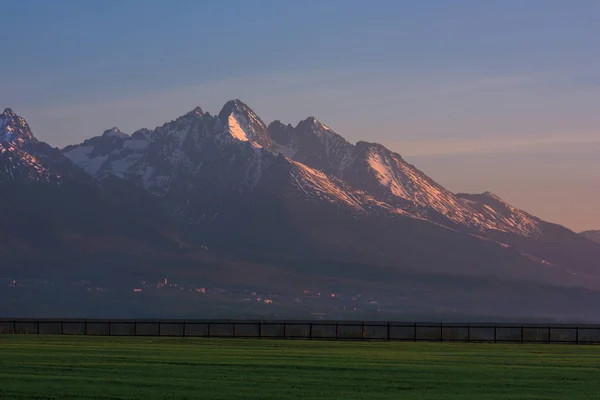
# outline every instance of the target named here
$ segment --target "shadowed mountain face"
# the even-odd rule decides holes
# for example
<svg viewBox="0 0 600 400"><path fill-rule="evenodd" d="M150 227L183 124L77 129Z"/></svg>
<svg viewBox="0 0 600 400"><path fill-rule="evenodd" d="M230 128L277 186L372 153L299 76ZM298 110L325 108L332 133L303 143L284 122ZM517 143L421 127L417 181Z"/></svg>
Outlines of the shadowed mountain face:
<svg viewBox="0 0 600 400"><path fill-rule="evenodd" d="M235 260L270 266L275 273L268 280L270 285L278 285L277 276L292 273L310 280L327 270L327 277L342 282L359 282L398 287L408 274L502 279L548 285L600 289L600 246L560 226L550 224L513 207L493 194L453 194L381 144L362 142L353 145L311 116L294 127L276 121L267 126L250 108L238 99L228 102L217 116L202 111L199 107L153 130L141 129L129 135L114 127L97 136L59 151L35 139L24 119L7 109L0 118L0 208L14 211L0 223L0 254L14 272L26 263L28 273L97 273L102 268L132 275L144 270L164 271L166 265L184 265L189 273L205 264L207 247L212 260Z"/></svg>

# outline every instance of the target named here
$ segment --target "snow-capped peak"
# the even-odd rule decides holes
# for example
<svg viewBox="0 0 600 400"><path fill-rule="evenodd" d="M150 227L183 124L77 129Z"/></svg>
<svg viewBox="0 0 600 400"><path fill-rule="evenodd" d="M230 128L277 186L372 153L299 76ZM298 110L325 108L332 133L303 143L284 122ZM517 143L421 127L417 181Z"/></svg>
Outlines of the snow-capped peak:
<svg viewBox="0 0 600 400"><path fill-rule="evenodd" d="M73 172L72 165L59 151L40 141L34 136L26 120L17 114L12 109L8 108L0 116L0 183L24 179L32 182L61 183L64 176L72 176ZM79 173L78 168L75 174Z"/></svg>
<svg viewBox="0 0 600 400"><path fill-rule="evenodd" d="M16 144L31 143L37 143L38 141L33 135L29 126L25 119L16 114L12 109L6 108L2 114L0 114L0 141L11 142Z"/></svg>
<svg viewBox="0 0 600 400"><path fill-rule="evenodd" d="M318 120L315 117L311 116L302 121L301 120L295 128L301 133L308 134L312 134L316 135L320 137L324 136L327 132L333 132L329 127L323 124Z"/></svg>
<svg viewBox="0 0 600 400"><path fill-rule="evenodd" d="M190 113L193 113L197 115L202 115L203 113L203 111L201 107L200 106L196 106Z"/></svg>
<svg viewBox="0 0 600 400"><path fill-rule="evenodd" d="M230 100L225 103L222 110L224 110L236 108L241 110L242 109L250 109L244 102L239 99L235 98L237 99Z"/></svg>
<svg viewBox="0 0 600 400"><path fill-rule="evenodd" d="M179 118L191 117L198 116L202 116L204 113L203 109L199 106L196 106L196 107L181 117Z"/></svg>
<svg viewBox="0 0 600 400"><path fill-rule="evenodd" d="M258 116L255 112L239 99L227 101L218 116L225 128L225 134L229 135L233 138L240 141L249 141L259 145L264 148L271 149L272 143L265 124Z"/></svg>
<svg viewBox="0 0 600 400"><path fill-rule="evenodd" d="M129 134L123 133L120 129L116 127L113 127L103 132L105 133L101 136L106 137L116 137L120 138L125 139L129 138Z"/></svg>

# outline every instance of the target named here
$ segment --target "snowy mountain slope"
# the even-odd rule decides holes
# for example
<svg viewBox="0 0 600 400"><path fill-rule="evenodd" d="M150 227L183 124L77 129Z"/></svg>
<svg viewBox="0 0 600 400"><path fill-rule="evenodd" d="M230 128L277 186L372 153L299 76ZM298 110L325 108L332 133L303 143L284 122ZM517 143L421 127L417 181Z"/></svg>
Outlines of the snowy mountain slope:
<svg viewBox="0 0 600 400"><path fill-rule="evenodd" d="M273 141L273 149L311 167L328 173L371 196L375 199L415 217L422 218L459 231L473 235L483 240L488 239L500 245L514 249L524 256L544 265L561 268L582 278L593 280L600 266L599 247L581 240L578 235L568 229L546 222L512 206L497 196L488 192L479 195L469 194L455 194L443 187L412 165L406 162L401 156L378 144L363 142L352 145L329 128L311 118L300 123L296 128L276 122L269 126Z"/></svg>
<svg viewBox="0 0 600 400"><path fill-rule="evenodd" d="M375 214L379 213L388 214L395 214L409 216L409 214L386 203L378 201L363 191L357 190L351 187L346 183L333 177L329 176L324 173L297 162L292 162L292 174L293 182L307 198L313 198L333 204L344 203L350 208L365 214Z"/></svg>
<svg viewBox="0 0 600 400"><path fill-rule="evenodd" d="M514 217L491 212L479 206L472 207L468 201L461 199L434 181L412 165L403 160L401 156L377 143L359 142L354 146L327 127L312 117L299 123L295 128L277 121L269 125L269 130L273 139L273 150L311 167L333 175L379 200L418 217L430 219L437 222L479 231L496 230L521 235L534 236L540 233L537 220L521 213Z"/></svg>
<svg viewBox="0 0 600 400"><path fill-rule="evenodd" d="M512 206L496 195L490 192L486 192L482 194L469 194L461 193L457 194L458 198L471 208L476 210L487 219L492 221L496 221L507 227L512 228L512 230L519 232L532 232L539 236L541 233L541 220L527 213ZM510 229L506 231L510 233Z"/></svg>
<svg viewBox="0 0 600 400"><path fill-rule="evenodd" d="M147 141L143 135L137 135L133 138L122 132L118 128L114 127L104 132L102 136L89 139L79 146L69 146L63 150L63 153L76 164L83 168L88 174L93 175L101 174L106 163L110 163L109 157L114 153L113 159L119 160L123 159L127 160L136 159L136 149L143 148L147 145Z"/></svg>

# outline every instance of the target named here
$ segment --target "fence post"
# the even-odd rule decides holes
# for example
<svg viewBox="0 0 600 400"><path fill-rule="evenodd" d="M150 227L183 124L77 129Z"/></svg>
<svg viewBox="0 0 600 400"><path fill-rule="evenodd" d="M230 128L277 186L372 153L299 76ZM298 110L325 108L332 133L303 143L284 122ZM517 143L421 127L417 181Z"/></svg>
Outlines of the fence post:
<svg viewBox="0 0 600 400"><path fill-rule="evenodd" d="M40 322L38 319L36 326L37 333L39 336L40 332Z"/></svg>
<svg viewBox="0 0 600 400"><path fill-rule="evenodd" d="M576 326L576 344L579 344L579 326Z"/></svg>
<svg viewBox="0 0 600 400"><path fill-rule="evenodd" d="M524 328L522 324L521 329L521 343L524 343Z"/></svg>
<svg viewBox="0 0 600 400"><path fill-rule="evenodd" d="M109 326L109 336L113 335L112 334L112 321L110 321L108 322Z"/></svg>
<svg viewBox="0 0 600 400"><path fill-rule="evenodd" d="M236 338L236 323L235 320L232 324L232 338Z"/></svg>
<svg viewBox="0 0 600 400"><path fill-rule="evenodd" d="M133 322L133 336L137 336L137 322L135 319Z"/></svg>
<svg viewBox="0 0 600 400"><path fill-rule="evenodd" d="M309 323L309 340L312 340L313 325L312 321L310 322Z"/></svg>
<svg viewBox="0 0 600 400"><path fill-rule="evenodd" d="M207 322L207 336L205 337L210 338L211 336L211 331L210 333L211 323L209 322Z"/></svg>
<svg viewBox="0 0 600 400"><path fill-rule="evenodd" d="M416 321L413 325L413 341L416 342L417 340L417 326Z"/></svg>
<svg viewBox="0 0 600 400"><path fill-rule="evenodd" d="M551 343L551 326L548 326L548 343Z"/></svg>
<svg viewBox="0 0 600 400"><path fill-rule="evenodd" d="M158 324L158 336L161 336L161 322L159 319Z"/></svg>
<svg viewBox="0 0 600 400"><path fill-rule="evenodd" d="M471 342L470 337L470 324L467 324L467 343L470 343Z"/></svg>
<svg viewBox="0 0 600 400"><path fill-rule="evenodd" d="M88 333L88 323L87 319L85 320L84 321L84 335L87 335Z"/></svg>
<svg viewBox="0 0 600 400"><path fill-rule="evenodd" d="M387 341L390 341L391 340L390 333L390 323L388 320L387 325Z"/></svg>
<svg viewBox="0 0 600 400"><path fill-rule="evenodd" d="M262 321L259 321L258 324L258 335L259 339L262 339Z"/></svg>
<svg viewBox="0 0 600 400"><path fill-rule="evenodd" d="M186 321L184 320L182 324L182 337L185 337L186 333Z"/></svg>
<svg viewBox="0 0 600 400"><path fill-rule="evenodd" d="M365 323L366 322L362 321L361 328L361 340L364 341L365 335Z"/></svg>
<svg viewBox="0 0 600 400"><path fill-rule="evenodd" d="M440 342L443 342L443 322L441 322L440 325Z"/></svg>
<svg viewBox="0 0 600 400"><path fill-rule="evenodd" d="M340 322L336 321L335 326L335 340L337 341L339 338L339 323Z"/></svg>
<svg viewBox="0 0 600 400"><path fill-rule="evenodd" d="M494 325L494 343L497 343L497 327L498 326Z"/></svg>
<svg viewBox="0 0 600 400"><path fill-rule="evenodd" d="M60 334L63 335L64 333L64 321L61 321L61 330Z"/></svg>
<svg viewBox="0 0 600 400"><path fill-rule="evenodd" d="M17 333L16 326L16 320L13 320L13 334L16 334Z"/></svg>
<svg viewBox="0 0 600 400"><path fill-rule="evenodd" d="M286 322L284 319L283 324L283 338L286 339L287 339L287 331L286 326Z"/></svg>

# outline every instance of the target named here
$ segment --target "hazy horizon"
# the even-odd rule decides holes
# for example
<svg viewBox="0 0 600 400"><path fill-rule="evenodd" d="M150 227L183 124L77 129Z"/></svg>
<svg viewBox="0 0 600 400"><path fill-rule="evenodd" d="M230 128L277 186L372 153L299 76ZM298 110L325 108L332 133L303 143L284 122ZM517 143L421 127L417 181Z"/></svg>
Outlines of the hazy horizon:
<svg viewBox="0 0 600 400"><path fill-rule="evenodd" d="M574 5L559 1L489 2L466 1L437 3L378 1L379 7L366 7L359 1L308 2L297 4L262 1L217 3L180 1L176 7L157 2L96 2L58 1L50 3L30 0L5 4L2 12L15 17L4 20L0 32L14 43L0 67L0 108L10 107L29 121L36 137L57 147L78 143L115 125L129 133L142 127L153 128L198 106L215 115L227 100L240 97L267 123L275 119L292 124L313 115L353 143L359 140L383 143L454 192L493 192L534 215L577 231L600 228L600 214L595 210L600 194L600 115L597 110L600 98L600 54L597 50L599 1L581 1Z"/></svg>

